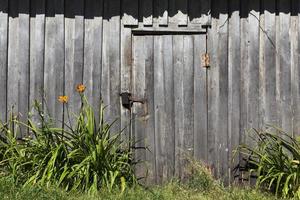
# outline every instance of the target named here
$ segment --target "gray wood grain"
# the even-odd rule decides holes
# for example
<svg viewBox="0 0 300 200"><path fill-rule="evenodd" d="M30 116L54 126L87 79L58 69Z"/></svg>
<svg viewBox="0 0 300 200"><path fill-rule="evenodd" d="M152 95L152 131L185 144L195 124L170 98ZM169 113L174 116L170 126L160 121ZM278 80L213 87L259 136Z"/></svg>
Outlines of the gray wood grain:
<svg viewBox="0 0 300 200"><path fill-rule="evenodd" d="M44 78L44 82L45 100L45 109L47 109L51 117L52 117L56 120L56 124L59 125L63 119L63 105L58 102L57 98L61 95L65 95L64 90L64 82L65 74L64 70L65 56L64 25L64 15L54 13L62 13L64 9L64 1L57 0L53 1L48 1L46 6L47 10L46 13L51 16L46 16L45 41L45 55Z"/></svg>
<svg viewBox="0 0 300 200"><path fill-rule="evenodd" d="M131 77L132 67L132 40L131 29L127 28L122 25L121 26L121 56L120 60L121 64L120 71L121 75L120 79L121 85L121 92L130 92L132 87ZM121 107L121 117L120 115L121 123L121 129L123 129L122 140L127 141L131 140L130 138L131 114L130 110L122 106Z"/></svg>
<svg viewBox="0 0 300 200"><path fill-rule="evenodd" d="M8 42L8 0L5 0L0 2L0 11L1 9L0 16L0 95L0 121L5 121L7 117L7 88L7 72Z"/></svg>
<svg viewBox="0 0 300 200"><path fill-rule="evenodd" d="M158 176L157 177L157 182L162 183L164 179L166 179L167 175L166 158L166 153L165 149L166 143L166 137L165 124L166 118L165 105L164 92L165 94L164 86L165 88L164 77L164 68L163 45L163 36L154 36L154 50L155 48L154 55L154 99L155 131L155 137L156 159L156 168Z"/></svg>
<svg viewBox="0 0 300 200"><path fill-rule="evenodd" d="M259 128L260 124L259 120L260 112L259 114L260 102L260 96L259 98L260 90L259 92L260 83L259 76L260 78L259 59L260 55L258 50L259 48L259 39L257 36L260 30L259 27L260 25L257 19L259 16L259 12L254 10L259 9L259 1L250 1L248 7L253 9L250 14L248 19L248 42L249 40L248 49L248 59L247 66L245 72L245 77L243 77L246 83L246 93L247 103L246 107L247 111L247 122L246 131L252 128ZM246 143L252 143L251 138L246 138ZM261 73L261 79L263 76Z"/></svg>
<svg viewBox="0 0 300 200"><path fill-rule="evenodd" d="M184 59L184 65L182 66L183 70L183 80L182 84L183 90L182 89L183 95L183 124L184 132L182 133L183 139L183 150L181 155L182 163L181 167L182 171L181 177L183 180L187 179L189 175L187 171L188 163L189 158L193 157L194 148L194 116L193 112L194 104L194 53L193 55L194 48L193 37L189 35L185 35L184 38L184 55L183 53Z"/></svg>
<svg viewBox="0 0 300 200"><path fill-rule="evenodd" d="M219 68L219 89L218 87L219 92L218 111L217 140L216 146L217 150L217 161L218 171L217 176L222 177L222 180L226 183L228 179L228 172L229 162L228 158L229 154L228 149L228 140L229 142L228 133L228 87L229 89L228 82L229 75L228 72L228 29L228 22L225 21L228 19L228 14L224 14L220 13L219 16L218 43L218 63L217 67ZM222 10L227 11L228 5L226 1L221 2L218 7Z"/></svg>
<svg viewBox="0 0 300 200"><path fill-rule="evenodd" d="M29 14L19 14L19 10L25 10L29 13L29 1L13 1L9 4L11 5L10 10L11 15L9 19L9 37L10 39L8 49L9 47L8 58L8 78L9 83L7 87L8 91L7 102L9 101L8 108L15 106L14 110L18 116L21 121L26 122L28 114L29 101L28 103L29 95ZM26 134L26 129L21 129L23 133L20 133L20 136ZM12 17L18 15L18 18Z"/></svg>
<svg viewBox="0 0 300 200"><path fill-rule="evenodd" d="M145 95L146 83L145 76L145 57L144 36L135 36L133 43L134 44L133 49L133 58L134 62L132 68L132 80L133 84L132 93L134 97L140 99L144 99ZM145 108L146 104L138 103L134 103L132 108L133 118L133 126L135 145L138 148L146 146L146 138L147 136L145 130L146 130L147 120L146 122L147 117L145 112ZM136 167L136 173L138 177L146 177L147 169L144 163L139 163ZM138 149L135 153L135 159L138 161L146 161L146 151L142 149Z"/></svg>
<svg viewBox="0 0 300 200"><path fill-rule="evenodd" d="M103 9L103 0L94 0L90 1L85 1L85 8L84 31L84 61L83 82L86 87L86 91L85 94L91 104L94 108L97 123L99 123L99 106L101 99L101 86L102 52L102 31Z"/></svg>
<svg viewBox="0 0 300 200"><path fill-rule="evenodd" d="M76 86L79 84L83 84L83 78L84 66L83 68L84 60L84 45L84 33L83 35L84 27L84 21L83 17L84 9L84 0L65 0L65 13L67 16L71 16L75 15L74 18L65 18L64 25L65 34L64 38L65 44L65 73L64 86L65 93L69 96L70 100L68 104L68 110L64 113L65 121L69 126L73 126L75 120L69 112L79 114L80 109L81 105L81 99L80 95L76 91ZM69 120L68 118L72 118Z"/></svg>
<svg viewBox="0 0 300 200"><path fill-rule="evenodd" d="M292 83L292 99L293 121L293 136L299 136L300 134L300 107L299 103L300 99L300 81L299 76L300 78L300 72L299 61L300 61L298 53L300 49L300 44L298 39L300 30L299 21L299 16L294 14L298 13L300 9L298 0L293 0L292 3L292 13L294 13L291 17L291 52L292 52L291 56L291 60L292 64L291 69L292 77L291 75Z"/></svg>
<svg viewBox="0 0 300 200"><path fill-rule="evenodd" d="M120 15L119 17L120 9L120 1L116 0L110 0L104 2L104 10L103 31L103 38L102 61L102 74L101 85L102 83L101 91L104 102L108 106L106 110L107 114L107 121L111 122L115 120L120 117L120 99L119 95L121 91L120 82L120 33ZM120 121L118 120L112 129L112 133L120 131Z"/></svg>
<svg viewBox="0 0 300 200"><path fill-rule="evenodd" d="M184 60L184 36L182 35L174 35L173 38L173 46L174 50L173 54L174 70L174 109L175 127L174 125L175 131L175 176L180 177L183 175L181 164L182 156L184 136L184 110L183 99L184 101L183 93L184 87L183 89Z"/></svg>
<svg viewBox="0 0 300 200"><path fill-rule="evenodd" d="M248 2L242 6L240 12L241 16L245 17L241 19L240 26L240 36L241 44L240 42L241 58L240 70L241 75L240 86L240 127L241 129L239 138L239 144L244 143L246 138L247 122L247 117L248 97L247 99L248 91L248 73L247 69L248 63L248 44L249 46L248 39L249 34L248 21ZM234 156L234 162L240 162L242 159L242 155L238 152L235 158ZM238 180L241 176L238 170L234 175L237 176L235 180L232 181L236 182L240 181ZM259 66L256 67L259 68Z"/></svg>
<svg viewBox="0 0 300 200"><path fill-rule="evenodd" d="M279 13L279 45L278 43L280 49L278 53L280 57L280 69L279 78L280 88L276 89L280 91L280 98L281 118L281 124L278 124L287 132L292 134L292 108L291 75L292 75L291 70L291 53L290 22L291 18L289 13L283 12L290 9L290 5L285 2L287 1L280 0L279 3L278 9L283 11Z"/></svg>
<svg viewBox="0 0 300 200"><path fill-rule="evenodd" d="M240 124L240 99L241 89L240 85L241 75L241 64L240 33L240 20L239 16L240 14L239 10L240 6L240 2L237 0L231 0L229 6L231 10L228 12L232 12L230 19L229 17L228 32L229 37L228 40L228 101L228 161L229 168L228 175L228 182L231 182L234 176L231 173L238 163L238 159L234 161L236 162L232 162L233 158L233 151L238 147L241 133Z"/></svg>
<svg viewBox="0 0 300 200"><path fill-rule="evenodd" d="M156 171L156 161L155 156L156 158L155 138L156 138L154 126L155 124L155 118L154 95L154 37L150 35L149 36L145 36L144 42L145 62L145 67L146 75L145 73L146 78L145 83L146 81L146 87L145 96L147 107L147 120L146 118L148 127L147 125L146 131L147 137L146 146L148 149L146 152L146 158L148 167L148 175L147 182L150 183L155 183L158 175Z"/></svg>
<svg viewBox="0 0 300 200"><path fill-rule="evenodd" d="M207 147L208 149L207 140L208 137L207 132L207 106L208 102L207 101L207 69L202 66L201 59L201 55L206 52L206 39L205 35L194 35L194 53L193 51L194 59L194 116L194 157L198 160L205 162L207 162L208 156Z"/></svg>
<svg viewBox="0 0 300 200"><path fill-rule="evenodd" d="M263 82L262 82L264 90L263 91L263 98L264 118L263 125L268 124L277 124L278 120L277 112L277 108L276 97L276 82L277 84L276 75L276 60L276 45L275 47L276 39L276 20L275 13L268 10L275 10L275 2L271 0L264 0L264 6L265 10L264 15L265 19L264 20L265 25L264 30L265 30L264 41L264 73L261 78Z"/></svg>
<svg viewBox="0 0 300 200"><path fill-rule="evenodd" d="M217 33L218 27L218 20L214 18L212 20L212 28L208 32L208 52L210 52L211 67L208 71L208 137L207 141L208 151L208 165L212 171L212 172L217 173L217 155L216 143L217 141L216 134L218 134L217 124L218 122L218 113L219 91L219 81L218 52L217 54L218 37Z"/></svg>
<svg viewBox="0 0 300 200"><path fill-rule="evenodd" d="M173 56L173 40L172 35L164 35L163 38L163 71L164 93L164 109L166 117L164 123L165 129L165 146L161 147L166 153L166 162L165 164L167 169L166 170L167 175L166 176L166 180L170 180L174 176L175 158L175 152L174 117L174 78L173 73L174 75Z"/></svg>
<svg viewBox="0 0 300 200"><path fill-rule="evenodd" d="M41 103L43 102L44 82L44 66L45 44L45 8L46 4L45 0L31 0L31 6L30 11L33 13L37 13L35 17L31 17L30 22L30 85L29 96L30 112L32 112L34 121L37 122L39 121L36 111L33 106L35 100ZM37 12L39 11L44 11L41 13Z"/></svg>

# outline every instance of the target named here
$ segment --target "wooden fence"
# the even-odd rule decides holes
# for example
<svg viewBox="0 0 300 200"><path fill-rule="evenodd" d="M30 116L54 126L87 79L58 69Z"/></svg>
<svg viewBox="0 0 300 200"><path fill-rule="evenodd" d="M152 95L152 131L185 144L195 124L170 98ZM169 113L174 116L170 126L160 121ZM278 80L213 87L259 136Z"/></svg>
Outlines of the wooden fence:
<svg viewBox="0 0 300 200"><path fill-rule="evenodd" d="M41 100L45 98L47 108L53 117L63 120L64 112L63 106L57 102L58 95L67 94L70 98L70 109L77 111L80 106L80 99L75 90L76 83L84 83L87 87L86 95L95 106L101 97L108 106L108 121L121 116L117 129L129 124L130 118L136 114L123 107L119 94L126 91L140 91L134 85L133 58L138 55L133 51L134 41L140 41L132 32L133 28L148 33L174 35L192 33L201 35L201 37L186 38L197 43L190 42L193 54L193 89L189 94L193 96L192 103L198 98L202 99L199 104L195 104L188 119L191 121L189 134L173 133L174 138L180 137L180 142L171 143L171 149L183 148L187 140L192 146L192 155L208 163L214 170L216 176L227 180L231 177L232 163L232 151L239 143L249 141L244 133L246 129L262 127L267 124L275 124L294 135L300 134L300 62L300 44L299 40L300 26L299 12L300 8L300 0L213 0L209 1L205 0L159 0L150 1L126 0L0 0L0 119L5 120L12 105L15 111L20 113L21 119L25 120L35 99ZM169 157L162 152L169 144L158 143L160 131L152 139L152 150L159 149L154 156L146 156L150 153L142 153L141 157L153 160L152 172L155 180L163 181L159 177L167 178L175 174L177 169L182 167L176 160L177 154L171 156L172 162L168 161ZM206 50L210 55L210 69L202 68L200 62L196 61ZM166 163L174 164L170 173L158 169ZM201 26L210 22L212 26L207 32ZM144 135L130 132L139 138ZM139 106L134 106L133 111L140 110ZM158 130L154 121L153 130ZM177 47L175 42L171 47ZM155 47L161 47L159 42ZM166 40L172 41L172 37Z"/></svg>

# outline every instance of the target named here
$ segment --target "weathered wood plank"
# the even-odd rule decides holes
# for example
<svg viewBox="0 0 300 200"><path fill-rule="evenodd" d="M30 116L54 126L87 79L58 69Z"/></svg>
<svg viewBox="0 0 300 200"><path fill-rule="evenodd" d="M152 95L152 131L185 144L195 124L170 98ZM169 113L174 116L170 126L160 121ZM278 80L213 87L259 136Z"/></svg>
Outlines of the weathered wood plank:
<svg viewBox="0 0 300 200"><path fill-rule="evenodd" d="M264 22L265 26L264 28L265 32L264 37L264 65L263 69L265 74L261 74L263 88L263 98L264 118L263 125L268 124L277 124L278 120L277 112L277 108L276 97L276 82L277 84L276 75L276 60L276 48L275 44L276 40L276 34L275 30L276 26L275 6L275 2L271 0L264 0Z"/></svg>
<svg viewBox="0 0 300 200"><path fill-rule="evenodd" d="M219 106L217 125L217 147L216 145L217 151L218 159L217 161L218 171L217 175L222 178L222 179L226 184L228 180L228 169L229 165L228 156L229 152L228 151L228 140L229 142L228 133L228 87L229 89L228 82L228 22L226 22L228 18L228 3L225 1L219 3L219 8L223 11L224 9L224 14L220 13L219 18L218 41L219 39L218 48L218 63L217 67L219 68L219 95L218 108Z"/></svg>
<svg viewBox="0 0 300 200"><path fill-rule="evenodd" d="M182 133L183 139L182 153L181 155L182 163L181 168L182 172L181 177L183 179L187 179L188 175L186 170L188 166L188 158L192 158L194 151L194 141L193 143L194 137L194 109L193 111L194 105L194 57L193 50L194 52L193 36L184 35L184 54L183 77L183 84L182 82L183 89L183 106L184 110L183 113L184 121L183 119L184 132Z"/></svg>
<svg viewBox="0 0 300 200"><path fill-rule="evenodd" d="M83 32L84 28L84 0L65 0L65 15L70 17L66 17L64 22L65 38L65 72L64 87L65 93L69 96L70 100L68 104L68 107L71 112L78 114L81 106L81 99L80 95L76 91L76 85L83 83L83 76L84 68L83 70L84 45L83 47L84 36ZM65 122L71 126L74 124L74 120L68 110L65 114ZM72 119L69 122L69 115Z"/></svg>
<svg viewBox="0 0 300 200"><path fill-rule="evenodd" d="M276 89L280 91L280 100L279 105L281 112L281 126L283 130L287 132L292 134L292 108L291 75L292 75L291 70L291 54L290 21L290 8L290 4L283 0L281 0L277 3L279 3L278 8L281 12L279 14L279 44L277 44L279 47L279 51L278 53L280 57L280 63L279 82L280 88Z"/></svg>
<svg viewBox="0 0 300 200"><path fill-rule="evenodd" d="M293 136L299 136L300 134L300 104L299 106L300 98L300 78L299 80L300 74L300 68L299 66L300 58L298 53L300 49L299 35L300 31L300 24L299 16L300 18L299 10L300 12L299 1L297 0L292 0L292 4L291 35L292 44L291 42L291 48L292 56L291 54L292 62L292 66L291 70L292 74L291 79L293 80L291 81L292 87L292 99L293 121Z"/></svg>
<svg viewBox="0 0 300 200"><path fill-rule="evenodd" d="M13 105L14 107L14 111L18 112L19 108L18 107L18 85L19 81L18 52L18 45L19 37L18 33L19 31L18 22L18 18L14 18L19 15L18 14L18 1L16 0L12 0L14 1L10 1L9 13L8 36L9 39L8 44L8 56L7 77L8 81L13 80L15 81L13 81L7 85L7 108L11 111Z"/></svg>
<svg viewBox="0 0 300 200"><path fill-rule="evenodd" d="M86 86L86 90L85 94L91 104L94 108L97 124L99 121L99 106L101 99L101 71L102 65L101 67L102 61L102 36L103 4L103 0L93 0L89 1L85 1L85 8L84 31L84 61L83 82Z"/></svg>
<svg viewBox="0 0 300 200"><path fill-rule="evenodd" d="M124 25L138 25L139 5L139 0L123 0L123 15L122 20Z"/></svg>
<svg viewBox="0 0 300 200"><path fill-rule="evenodd" d="M174 53L173 51L174 73L174 102L175 110L174 108L175 128L175 176L177 177L181 177L183 173L182 170L181 166L182 152L184 138L184 110L183 99L184 101L183 92L184 88L183 87L184 62L184 56L183 58L184 53L183 48L184 50L184 39L183 35L174 35L173 38L173 45Z"/></svg>
<svg viewBox="0 0 300 200"><path fill-rule="evenodd" d="M141 10L143 18L143 24L146 26L151 26L153 23L153 0L144 0L139 2L142 4L142 10Z"/></svg>
<svg viewBox="0 0 300 200"><path fill-rule="evenodd" d="M2 0L4 1L0 1L0 95L0 121L5 121L7 117L7 72L8 42L8 0Z"/></svg>
<svg viewBox="0 0 300 200"><path fill-rule="evenodd" d="M149 183L155 183L156 177L157 177L156 168L156 160L155 137L156 139L154 128L155 119L154 94L154 37L150 35L151 36L145 36L144 43L145 60L146 82L146 88L145 95L147 106L147 127L146 131L147 137L146 146L148 149L148 151L146 151L146 156L148 172L148 176L146 181Z"/></svg>
<svg viewBox="0 0 300 200"><path fill-rule="evenodd" d="M131 79L132 65L132 36L131 29L127 28L122 25L121 28L121 67L120 72L121 70L121 76L120 80L121 84L121 92L130 92L132 87ZM130 110L122 106L121 107L121 129L125 129L122 136L122 140L127 141L131 140L130 139L130 132L131 118L131 114Z"/></svg>
<svg viewBox="0 0 300 200"><path fill-rule="evenodd" d="M241 75L241 61L240 36L240 14L239 7L240 9L240 4L239 0L231 0L229 3L230 13L232 13L229 19L228 36L229 34L228 43L228 104L228 154L229 152L228 161L229 164L228 169L228 182L230 183L233 177L231 173L238 163L238 159L234 161L236 162L232 162L233 158L233 151L238 147L240 138L241 131L240 126L240 99L241 89L240 85Z"/></svg>
<svg viewBox="0 0 300 200"><path fill-rule="evenodd" d="M145 58L144 49L145 51L144 42L144 36L135 36L133 43L134 44L133 49L133 55L134 63L132 67L132 71L133 75L132 79L133 85L132 92L134 97L142 100L145 96L146 83L145 78ZM145 147L145 142L146 138L145 129L147 124L146 121L146 117L145 108L146 104L138 103L134 103L132 110L133 116L132 122L133 124L132 128L134 133L135 147L137 147L137 151L135 153L135 159L138 161L146 161L146 154L145 150L138 148ZM146 177L146 168L144 163L139 163L136 167L136 175L139 177Z"/></svg>
<svg viewBox="0 0 300 200"><path fill-rule="evenodd" d="M7 85L8 91L7 102L9 102L8 107L15 106L15 110L19 115L19 119L25 123L28 115L29 99L29 13L29 1L27 0L25 1L11 1L9 10L10 14L9 21L9 30L8 71L8 79L10 83ZM26 134L24 129L22 129L22 135ZM28 12L19 13L20 10Z"/></svg>
<svg viewBox="0 0 300 200"><path fill-rule="evenodd" d="M36 113L32 106L35 100L41 103L43 102L44 76L44 64L45 42L45 12L46 0L31 0L31 4L30 35L30 90L29 103L31 106L31 110L33 113L34 121L38 120Z"/></svg>
<svg viewBox="0 0 300 200"><path fill-rule="evenodd" d="M216 127L217 121L218 111L218 107L217 105L219 96L218 92L219 82L218 83L219 77L217 63L217 27L218 25L216 20L212 19L212 28L208 33L208 52L210 52L210 57L211 61L210 63L211 67L208 71L208 83L207 81L208 87L208 131L207 135L208 135L207 141L208 155L208 164L211 170L215 173L216 171L216 151L215 147L217 130L217 125Z"/></svg>
<svg viewBox="0 0 300 200"><path fill-rule="evenodd" d="M166 138L165 124L166 118L165 107L164 91L165 93L164 86L165 88L164 79L164 68L163 45L163 36L155 36L154 39L154 47L155 51L154 52L154 104L155 112L154 110L155 120L155 130L156 160L157 180L158 183L162 183L166 179L167 175L166 160L166 150L165 152Z"/></svg>
<svg viewBox="0 0 300 200"><path fill-rule="evenodd" d="M188 21L188 17L187 13L188 7L188 1L184 0L170 0L169 5L169 23L172 23L178 25L187 25Z"/></svg>
<svg viewBox="0 0 300 200"><path fill-rule="evenodd" d="M30 0L23 0L19 1L19 10L23 12L19 12L19 28L20 32L17 34L20 34L19 39L18 57L19 61L18 65L19 69L19 79L19 96L18 98L19 110L18 110L21 115L20 120L24 122L27 122L28 115L29 109L29 86L30 82L29 81L30 69L29 65L30 61L29 62L30 44L30 15L29 17L30 9ZM27 134L26 128L25 127L22 131L22 135Z"/></svg>
<svg viewBox="0 0 300 200"><path fill-rule="evenodd" d="M208 105L207 98L207 69L203 67L201 61L200 56L206 52L206 35L195 35L194 38L194 53L193 51L194 59L194 116L194 157L198 160L200 160L206 163L208 158L207 155L207 136L208 138L207 131L207 103Z"/></svg>
<svg viewBox="0 0 300 200"><path fill-rule="evenodd" d="M175 164L175 146L174 123L174 78L173 73L174 75L173 62L173 40L172 35L164 35L163 38L163 71L164 93L164 109L166 117L164 123L165 129L165 146L161 147L166 153L166 170L167 176L165 177L169 180L173 178L175 169L174 170Z"/></svg>
<svg viewBox="0 0 300 200"><path fill-rule="evenodd" d="M46 18L45 41L45 55L44 78L44 87L46 103L45 107L46 107L52 117L56 120L56 124L59 125L62 120L63 122L63 104L58 103L57 99L59 95L64 95L64 79L65 75L64 68L65 59L64 38L64 18L63 14L64 6L64 1L58 0L53 1L47 1L46 8L47 8L46 13L47 17Z"/></svg>
<svg viewBox="0 0 300 200"><path fill-rule="evenodd" d="M102 68L101 91L104 102L108 106L106 110L107 114L106 118L109 123L115 120L120 117L120 97L119 95L121 91L120 84L120 15L119 17L120 9L120 1L116 0L106 0L104 3L104 9L103 32L103 37L102 60ZM115 124L112 130L112 134L115 132L120 131L120 121L118 120Z"/></svg>
<svg viewBox="0 0 300 200"><path fill-rule="evenodd" d="M253 128L259 128L259 97L259 75L260 77L259 70L259 51L256 49L259 49L259 42L260 42L258 37L260 29L259 28L259 21L257 20L259 17L259 9L260 5L259 0L249 1L249 12L250 12L248 20L248 42L249 40L248 49L248 59L246 68L245 73L246 73L244 78L247 84L245 90L246 90L247 106L246 104L247 111L246 130ZM246 143L251 143L250 138L246 138Z"/></svg>

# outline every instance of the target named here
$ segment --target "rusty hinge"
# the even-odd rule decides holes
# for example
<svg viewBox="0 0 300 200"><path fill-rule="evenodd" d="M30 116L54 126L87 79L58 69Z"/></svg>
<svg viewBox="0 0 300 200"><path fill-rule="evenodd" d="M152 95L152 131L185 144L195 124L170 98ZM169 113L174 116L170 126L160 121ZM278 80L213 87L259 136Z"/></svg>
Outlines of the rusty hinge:
<svg viewBox="0 0 300 200"><path fill-rule="evenodd" d="M209 68L210 66L210 57L208 53L206 53L202 55L202 66L206 68Z"/></svg>

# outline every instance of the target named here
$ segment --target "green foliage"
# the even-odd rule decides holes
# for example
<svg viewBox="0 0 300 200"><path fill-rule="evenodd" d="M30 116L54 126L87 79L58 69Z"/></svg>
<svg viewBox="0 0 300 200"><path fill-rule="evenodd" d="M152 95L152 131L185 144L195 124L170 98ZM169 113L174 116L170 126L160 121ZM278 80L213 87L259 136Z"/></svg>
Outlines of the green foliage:
<svg viewBox="0 0 300 200"><path fill-rule="evenodd" d="M0 143L0 173L4 176L12 176L15 183L24 185L24 187L34 184L39 185L57 186L66 190L76 190L92 192L96 192L101 188L105 188L110 191L117 187L121 187L122 191L128 185L134 184L136 180L133 169L132 154L130 149L125 147L121 139L122 132L114 133L111 132L114 123L109 124L104 121L104 117L105 107L101 104L99 112L99 119L100 123L96 124L94 112L84 95L81 93L82 104L79 115L75 117L75 125L64 123L63 128L57 128L53 120L43 112L42 105L35 101L35 109L40 123L34 123L30 117L26 125L18 120L12 115L6 124L0 124L0 133L2 136ZM28 129L30 137L23 138L22 140L17 139L20 134L20 128ZM66 109L69 113L67 102L63 102Z"/></svg>
<svg viewBox="0 0 300 200"><path fill-rule="evenodd" d="M243 169L251 173L257 174L257 186L274 192L276 196L289 197L296 197L300 199L300 142L279 129L271 126L269 129L260 131L254 129L250 133L255 142L253 147L248 145L240 145L239 150L244 157L245 157L246 163Z"/></svg>
<svg viewBox="0 0 300 200"><path fill-rule="evenodd" d="M29 185L25 187L16 186L12 180L8 178L0 178L0 193L1 199L14 200L39 200L43 199L48 200L96 200L100 199L111 200L138 200L142 199L145 200L275 200L276 198L269 194L260 192L260 191L247 188L243 188L235 187L219 189L220 185L218 188L211 188L203 192L188 187L177 182L171 182L161 186L154 186L146 189L139 186L128 188L122 193L119 189L115 189L111 192L107 192L105 189L93 194L82 193L74 191L67 192L57 188L49 187L33 186Z"/></svg>

